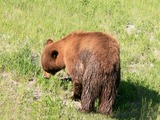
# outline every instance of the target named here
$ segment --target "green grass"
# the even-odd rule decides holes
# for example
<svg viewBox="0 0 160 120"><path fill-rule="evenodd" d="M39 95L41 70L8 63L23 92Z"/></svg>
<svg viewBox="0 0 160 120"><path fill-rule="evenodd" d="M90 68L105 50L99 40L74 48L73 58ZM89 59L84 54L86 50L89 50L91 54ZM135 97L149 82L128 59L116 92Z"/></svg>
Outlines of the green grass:
<svg viewBox="0 0 160 120"><path fill-rule="evenodd" d="M159 0L107 0L55 0L15 0L1 0L0 3L0 65L0 120L8 120L12 119L17 120L21 120L25 119L30 120L59 120L57 119L66 120L98 120L119 119L128 120L132 119L139 120L160 119L160 77L159 73L160 69L160 14ZM122 79L119 90L119 94L117 97L112 116L108 116L95 113L86 114L78 112L74 102L70 100L72 89L72 84L68 81L61 81L56 75L49 80L43 79L43 73L40 62L41 53L46 39L51 38L57 40L72 32L77 30L90 31L103 31L111 34L119 41L121 52L121 71Z"/></svg>

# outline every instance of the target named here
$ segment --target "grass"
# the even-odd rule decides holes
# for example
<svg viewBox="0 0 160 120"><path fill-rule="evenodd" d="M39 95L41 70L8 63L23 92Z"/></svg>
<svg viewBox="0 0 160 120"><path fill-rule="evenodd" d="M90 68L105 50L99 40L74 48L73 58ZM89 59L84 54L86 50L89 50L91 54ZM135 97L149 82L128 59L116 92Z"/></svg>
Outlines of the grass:
<svg viewBox="0 0 160 120"><path fill-rule="evenodd" d="M1 0L0 3L0 65L0 119L5 120L15 119L16 120L22 119L39 120L55 120L59 119L66 120L77 120L75 119L90 120L121 119L125 120L134 119L139 120L160 119L160 78L159 74L160 68L160 14L159 0L149 1L151 0L127 0L99 0L101 1L93 0L56 0L52 1L34 0L17 0L16 2L11 0ZM40 62L41 52L44 46L46 39L51 38L57 40L63 37L69 33L76 30L93 31L102 31L112 34L119 42L121 50L121 71L122 79L119 90L119 94L117 97L112 116L107 116L96 113L85 114L78 112L74 102L69 99L72 91L72 84L68 81L61 81L56 75L49 80L44 79L41 74L43 74Z"/></svg>

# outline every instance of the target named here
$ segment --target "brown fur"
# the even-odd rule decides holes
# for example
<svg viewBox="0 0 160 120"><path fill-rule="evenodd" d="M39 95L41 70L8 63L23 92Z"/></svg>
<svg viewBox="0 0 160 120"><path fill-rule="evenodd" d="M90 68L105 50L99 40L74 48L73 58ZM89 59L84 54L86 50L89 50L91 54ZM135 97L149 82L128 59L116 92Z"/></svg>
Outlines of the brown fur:
<svg viewBox="0 0 160 120"><path fill-rule="evenodd" d="M51 40L48 40L44 49L42 56L42 66L45 71L54 75L55 73L64 68L66 68L68 72L72 79L73 84L74 94L72 98L75 100L80 99L81 101L82 111L89 112L93 111L94 107L94 103L96 99L99 99L99 106L98 111L103 114L111 114L112 110L112 106L114 103L117 91L118 86L120 81L120 57L119 46L116 40L112 37L110 35L99 32L74 32L60 40L56 42L52 42Z"/></svg>

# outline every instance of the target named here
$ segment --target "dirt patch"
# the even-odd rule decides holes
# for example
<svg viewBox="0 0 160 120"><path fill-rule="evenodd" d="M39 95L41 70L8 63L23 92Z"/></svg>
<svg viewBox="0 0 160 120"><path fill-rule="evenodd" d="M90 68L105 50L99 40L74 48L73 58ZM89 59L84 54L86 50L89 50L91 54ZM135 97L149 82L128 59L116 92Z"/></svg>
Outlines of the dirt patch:
<svg viewBox="0 0 160 120"><path fill-rule="evenodd" d="M27 88L29 91L33 90L33 98L34 100L38 100L42 95L42 91L38 85L36 83L36 79L32 76L29 80L29 82L27 86Z"/></svg>
<svg viewBox="0 0 160 120"><path fill-rule="evenodd" d="M155 55L156 59L160 60L160 50L154 50L153 53Z"/></svg>
<svg viewBox="0 0 160 120"><path fill-rule="evenodd" d="M134 36L138 37L138 35L141 31L137 29L135 25L133 24L129 24L125 27L127 28L125 29L127 34L130 35L136 35Z"/></svg>
<svg viewBox="0 0 160 120"><path fill-rule="evenodd" d="M129 69L128 67L129 72L137 73L144 69L145 67L145 65L143 64L133 64L129 65Z"/></svg>

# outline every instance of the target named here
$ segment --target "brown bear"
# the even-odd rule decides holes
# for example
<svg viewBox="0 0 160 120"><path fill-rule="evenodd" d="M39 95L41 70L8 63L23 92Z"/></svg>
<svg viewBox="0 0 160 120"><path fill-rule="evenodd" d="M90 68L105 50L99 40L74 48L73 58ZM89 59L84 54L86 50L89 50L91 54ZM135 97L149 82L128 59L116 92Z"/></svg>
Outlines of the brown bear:
<svg viewBox="0 0 160 120"><path fill-rule="evenodd" d="M66 68L67 71L72 79L73 85L73 94L72 98L75 100L81 100L81 111L86 112L90 112L94 110L94 103L97 98L99 102L98 112L105 114L112 114L112 106L115 100L118 87L120 80L120 53L119 46L116 40L111 36L107 34L100 32L74 32L58 41L54 42L50 39L47 42L42 54L41 60L44 71L53 75L62 69Z"/></svg>

